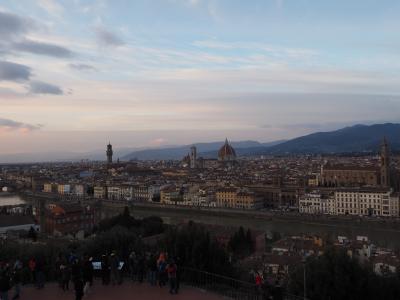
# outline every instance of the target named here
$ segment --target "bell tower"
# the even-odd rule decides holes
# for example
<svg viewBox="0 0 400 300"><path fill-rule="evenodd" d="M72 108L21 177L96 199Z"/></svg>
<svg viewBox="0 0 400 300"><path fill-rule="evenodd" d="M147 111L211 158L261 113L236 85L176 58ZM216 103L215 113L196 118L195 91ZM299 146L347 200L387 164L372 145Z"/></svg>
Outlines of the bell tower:
<svg viewBox="0 0 400 300"><path fill-rule="evenodd" d="M390 152L388 142L387 143L386 137L384 137L381 145L380 162L380 166L381 186L386 187L390 187Z"/></svg>
<svg viewBox="0 0 400 300"><path fill-rule="evenodd" d="M112 158L113 154L112 145L111 146L110 141L108 145L107 144L107 149L106 153L107 157L107 163L110 164L112 163Z"/></svg>
<svg viewBox="0 0 400 300"><path fill-rule="evenodd" d="M196 168L197 158L197 150L195 146L193 145L190 149L190 168L192 168L192 169Z"/></svg>

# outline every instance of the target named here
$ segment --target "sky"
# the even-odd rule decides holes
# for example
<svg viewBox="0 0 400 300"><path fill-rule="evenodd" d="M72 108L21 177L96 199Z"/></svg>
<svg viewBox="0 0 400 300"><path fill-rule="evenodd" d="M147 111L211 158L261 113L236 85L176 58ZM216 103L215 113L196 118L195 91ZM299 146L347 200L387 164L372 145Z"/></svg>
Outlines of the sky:
<svg viewBox="0 0 400 300"><path fill-rule="evenodd" d="M48 151L87 151L104 147L110 140L115 147L153 147L229 139L268 141L290 138L317 131L326 131L361 123L400 122L400 0L251 0L108 0L94 1L72 0L26 0L12 1L0 0L0 154Z"/></svg>

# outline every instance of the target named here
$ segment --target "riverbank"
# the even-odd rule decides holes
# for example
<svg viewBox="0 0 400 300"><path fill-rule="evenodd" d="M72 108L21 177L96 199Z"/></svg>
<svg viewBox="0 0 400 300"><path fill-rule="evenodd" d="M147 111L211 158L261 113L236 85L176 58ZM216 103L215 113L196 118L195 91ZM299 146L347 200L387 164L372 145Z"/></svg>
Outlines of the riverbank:
<svg viewBox="0 0 400 300"><path fill-rule="evenodd" d="M17 206L27 204L27 203L20 195L16 193L6 192L1 192L0 195L0 207L7 206Z"/></svg>
<svg viewBox="0 0 400 300"><path fill-rule="evenodd" d="M3 197L12 196L13 195L17 195L15 193L11 192L0 191L0 198Z"/></svg>
<svg viewBox="0 0 400 300"><path fill-rule="evenodd" d="M317 234L323 236L333 236L344 235L354 239L358 235L367 236L376 243L382 246L388 246L400 248L400 220L389 218L372 218L348 216L313 215L304 215L292 212L264 211L257 211L221 208L215 208L193 207L170 205L164 205L157 203L141 203L113 202L107 201L101 201L102 218L110 217L122 212L125 206L129 206L133 216L140 218L154 215L162 217L166 223L177 224L191 220L201 223L235 227L242 226L267 232L278 232L285 235L308 234ZM58 195L46 194L41 193L37 194L28 193L23 196L23 199L32 203L36 200L42 200L49 201L60 200ZM86 204L94 203L94 199L81 199Z"/></svg>
<svg viewBox="0 0 400 300"><path fill-rule="evenodd" d="M136 217L140 218L155 215L161 216L167 224L179 224L192 220L200 223L216 225L234 227L242 226L248 228L265 231L268 235L277 232L283 235L291 235L314 234L326 237L337 238L340 234L355 240L357 236L366 236L375 243L381 246L393 248L400 248L400 223L397 221L388 222L374 221L360 221L341 219L308 218L304 216L282 216L276 215L272 216L256 217L246 214L231 212L231 213L199 210L195 211L188 209L159 208L135 205L131 207L131 214Z"/></svg>

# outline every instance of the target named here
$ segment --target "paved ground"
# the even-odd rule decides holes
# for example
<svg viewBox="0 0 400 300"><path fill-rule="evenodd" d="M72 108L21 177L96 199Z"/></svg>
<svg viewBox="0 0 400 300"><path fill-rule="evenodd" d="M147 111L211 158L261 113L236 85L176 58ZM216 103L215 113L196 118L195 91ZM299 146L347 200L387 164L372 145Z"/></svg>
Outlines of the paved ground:
<svg viewBox="0 0 400 300"><path fill-rule="evenodd" d="M120 286L103 286L99 283L96 283L92 288L91 293L82 299L95 300L147 300L219 300L224 299L221 297L202 290L189 287L181 287L180 293L176 295L170 295L167 288L153 287L150 286L146 283L142 284L126 282ZM64 292L55 284L47 284L44 289L38 290L32 287L25 287L23 288L21 300L74 300L75 296L72 290Z"/></svg>

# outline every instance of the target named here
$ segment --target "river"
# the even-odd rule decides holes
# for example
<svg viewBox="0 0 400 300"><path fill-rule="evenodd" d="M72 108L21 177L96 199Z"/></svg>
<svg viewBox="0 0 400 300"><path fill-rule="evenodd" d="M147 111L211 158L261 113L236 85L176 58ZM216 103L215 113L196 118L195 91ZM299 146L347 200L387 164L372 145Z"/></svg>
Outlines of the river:
<svg viewBox="0 0 400 300"><path fill-rule="evenodd" d="M259 218L249 215L236 215L222 214L216 215L212 213L172 209L152 207L131 207L131 214L136 217L141 218L148 216L155 215L162 217L167 224L177 224L191 220L202 223L233 227L241 226L263 231L267 233L279 232L282 235L316 234L325 237L337 238L338 235L343 235L355 239L357 235L368 236L371 241L378 245L391 248L400 249L400 223L386 224L365 221L360 223L354 222L349 223L337 221L324 224L323 222L295 218L291 219L284 219L277 217L267 219ZM11 195L8 197L0 197L0 207L4 201L12 204L25 203L20 197L15 195ZM104 208L102 213L103 217L110 217L123 211L124 205L116 209Z"/></svg>
<svg viewBox="0 0 400 300"><path fill-rule="evenodd" d="M0 207L3 206L10 206L24 204L26 203L20 196L15 194L4 192L0 192Z"/></svg>
<svg viewBox="0 0 400 300"><path fill-rule="evenodd" d="M263 231L267 233L279 232L282 236L305 234L316 234L325 237L337 238L337 236L342 235L355 239L357 235L366 236L374 243L381 246L398 249L400 248L400 224L391 228L387 228L381 225L379 226L373 223L353 224L344 224L339 222L328 224L324 224L313 222L309 222L302 220L282 220L275 218L272 220L261 219L248 216L239 216L219 215L221 216L199 214L173 210L164 210L140 209L136 208L131 210L131 214L139 218L153 215L157 215L162 217L166 223L175 224L191 220L202 223L233 227L241 226Z"/></svg>

